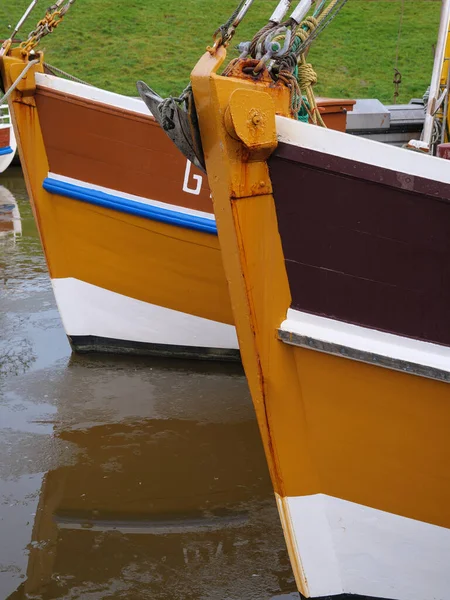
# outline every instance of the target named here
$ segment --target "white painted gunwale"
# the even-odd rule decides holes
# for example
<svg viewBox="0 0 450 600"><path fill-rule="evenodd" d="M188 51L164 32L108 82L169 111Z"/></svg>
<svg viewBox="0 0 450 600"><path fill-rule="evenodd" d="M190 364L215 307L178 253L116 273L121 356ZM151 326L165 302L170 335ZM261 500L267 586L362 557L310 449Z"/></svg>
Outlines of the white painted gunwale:
<svg viewBox="0 0 450 600"><path fill-rule="evenodd" d="M433 368L450 374L450 348L442 345L421 341L335 320L330 318L310 314L290 308L287 313L287 318L281 323L280 330L289 334L297 335L340 347L340 346L370 355L379 355L393 360ZM340 355L337 351L328 353ZM311 351L319 351L312 347Z"/></svg>
<svg viewBox="0 0 450 600"><path fill-rule="evenodd" d="M48 178L80 187L85 189L98 191L138 203L176 212L187 215L200 217L215 222L215 218L214 214L184 207L126 193L118 190L97 185L55 173L49 171Z"/></svg>
<svg viewBox="0 0 450 600"><path fill-rule="evenodd" d="M222 323L152 304L126 296L74 278L52 278L52 284L57 304L67 336L94 336L142 343L194 347L233 349L239 349L235 327L231 325Z"/></svg>
<svg viewBox="0 0 450 600"><path fill-rule="evenodd" d="M151 116L151 112L140 98L133 98L77 82L71 81L63 78L41 73L35 73L35 79L36 85L44 89L48 89L52 90L87 100L104 104L114 107L124 109L134 113Z"/></svg>
<svg viewBox="0 0 450 600"><path fill-rule="evenodd" d="M276 122L278 141L310 150L393 171L440 182L450 184L450 161L401 148L342 132L324 128L283 117L277 115Z"/></svg>

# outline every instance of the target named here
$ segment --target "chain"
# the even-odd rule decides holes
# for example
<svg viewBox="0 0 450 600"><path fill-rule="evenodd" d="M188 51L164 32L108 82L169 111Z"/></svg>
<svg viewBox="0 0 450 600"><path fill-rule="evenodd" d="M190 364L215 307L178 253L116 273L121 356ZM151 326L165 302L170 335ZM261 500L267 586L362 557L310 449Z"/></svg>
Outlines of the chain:
<svg viewBox="0 0 450 600"><path fill-rule="evenodd" d="M58 0L48 9L44 18L38 22L37 26L29 35L26 41L22 42L20 46L23 55L28 55L39 43L42 38L53 32L55 28L59 25L75 0Z"/></svg>

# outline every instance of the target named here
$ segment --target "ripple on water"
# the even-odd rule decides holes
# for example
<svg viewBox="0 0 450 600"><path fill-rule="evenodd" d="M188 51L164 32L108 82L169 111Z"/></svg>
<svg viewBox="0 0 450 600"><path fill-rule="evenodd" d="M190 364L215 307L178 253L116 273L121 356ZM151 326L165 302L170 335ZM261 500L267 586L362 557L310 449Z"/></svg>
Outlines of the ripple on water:
<svg viewBox="0 0 450 600"><path fill-rule="evenodd" d="M22 234L0 236L0 598L39 600L73 599L94 600L108 598L166 600L292 600L298 597L281 530L256 422L243 372L239 366L112 356L71 356L56 308L46 267L20 171L12 169L0 181L16 198L22 219Z"/></svg>

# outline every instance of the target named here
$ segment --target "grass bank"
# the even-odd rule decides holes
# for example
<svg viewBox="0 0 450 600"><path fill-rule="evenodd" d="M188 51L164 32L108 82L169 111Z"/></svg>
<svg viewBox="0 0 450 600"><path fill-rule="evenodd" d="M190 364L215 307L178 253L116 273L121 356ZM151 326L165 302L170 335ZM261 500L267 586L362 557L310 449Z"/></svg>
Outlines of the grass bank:
<svg viewBox="0 0 450 600"><path fill-rule="evenodd" d="M118 0L77 0L59 28L43 41L47 61L95 85L121 93L135 95L135 81L141 77L162 94L177 93L183 89L193 65L211 39L212 31L227 18L237 4L237 0L137 0L126 2ZM398 66L403 78L400 101L406 101L415 96L421 96L429 83L441 0L349 0L340 14L315 44L309 56L320 78L316 90L319 95L353 97L375 97L387 103L392 102L394 87L392 81L396 60L399 23L403 9L401 35L398 45ZM257 0L237 34L236 41L249 38L269 17L277 0ZM2 0L0 8L0 37L8 37L8 25L15 25L30 0ZM22 33L30 31L49 3L49 0L40 3Z"/></svg>

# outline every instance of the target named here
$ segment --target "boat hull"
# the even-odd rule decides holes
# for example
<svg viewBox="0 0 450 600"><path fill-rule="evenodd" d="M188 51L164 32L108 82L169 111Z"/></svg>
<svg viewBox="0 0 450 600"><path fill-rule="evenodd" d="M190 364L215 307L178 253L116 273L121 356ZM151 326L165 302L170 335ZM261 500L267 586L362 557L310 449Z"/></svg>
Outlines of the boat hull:
<svg viewBox="0 0 450 600"><path fill-rule="evenodd" d="M234 327L230 325L138 300L74 278L57 278L52 280L54 293L61 317L71 345L74 350L81 353L100 352L107 353L170 356L178 358L194 358L208 360L239 360L239 351L233 347L236 343Z"/></svg>
<svg viewBox="0 0 450 600"><path fill-rule="evenodd" d="M58 306L67 335L74 350L154 354L221 360L240 359L209 191L205 177L178 152L148 112L143 102L41 73L33 73L27 103L13 97L13 115L19 140L22 163ZM6 80L8 59L4 58Z"/></svg>
<svg viewBox="0 0 450 600"><path fill-rule="evenodd" d="M450 441L450 346L448 316L450 244L450 169L447 161L278 117L267 99L272 88L239 79L231 81L215 74L224 56L223 48L214 55L205 55L193 71L192 81L217 219L218 230L244 365L266 453L287 544L299 592L310 598L350 595L401 600L448 600L450 596Z"/></svg>

